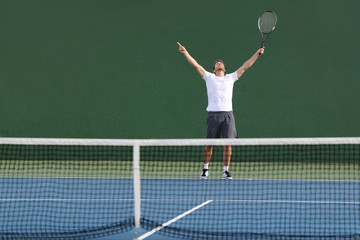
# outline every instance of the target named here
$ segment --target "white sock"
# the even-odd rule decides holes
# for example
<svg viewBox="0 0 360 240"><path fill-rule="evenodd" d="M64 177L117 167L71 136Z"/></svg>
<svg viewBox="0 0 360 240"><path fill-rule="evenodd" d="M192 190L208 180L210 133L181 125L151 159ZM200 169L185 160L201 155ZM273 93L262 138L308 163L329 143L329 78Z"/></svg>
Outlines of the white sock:
<svg viewBox="0 0 360 240"><path fill-rule="evenodd" d="M224 166L224 172L227 171L228 171L229 167L230 166Z"/></svg>
<svg viewBox="0 0 360 240"><path fill-rule="evenodd" d="M204 164L204 168L203 166L204 169L208 169L209 165L210 164Z"/></svg>

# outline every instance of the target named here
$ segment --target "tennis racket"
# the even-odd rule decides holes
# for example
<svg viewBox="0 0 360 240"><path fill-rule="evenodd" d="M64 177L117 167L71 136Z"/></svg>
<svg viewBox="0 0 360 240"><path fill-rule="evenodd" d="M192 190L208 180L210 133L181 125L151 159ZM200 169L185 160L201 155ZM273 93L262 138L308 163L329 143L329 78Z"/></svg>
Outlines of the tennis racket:
<svg viewBox="0 0 360 240"><path fill-rule="evenodd" d="M258 27L260 31L262 38L262 40L261 49L262 47L263 49L265 40L272 31L274 30L277 23L277 16L273 11L267 10L263 12L262 12L259 17L258 20ZM258 54L261 55L261 53Z"/></svg>

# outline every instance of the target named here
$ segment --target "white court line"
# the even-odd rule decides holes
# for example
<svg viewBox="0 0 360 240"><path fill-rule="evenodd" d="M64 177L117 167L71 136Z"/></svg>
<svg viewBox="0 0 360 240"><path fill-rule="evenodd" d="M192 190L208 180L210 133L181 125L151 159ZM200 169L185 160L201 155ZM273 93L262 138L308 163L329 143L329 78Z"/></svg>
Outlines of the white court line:
<svg viewBox="0 0 360 240"><path fill-rule="evenodd" d="M246 202L273 203L301 203L308 204L306 203L313 204L360 204L360 202L355 202L337 201L308 201L304 200L302 201L296 200L298 201L292 200L264 200L246 199L242 200L238 199L228 200L224 199L224 200L219 199L217 200L211 200L214 202ZM202 199L142 199L142 201L202 201Z"/></svg>
<svg viewBox="0 0 360 240"><path fill-rule="evenodd" d="M234 179L230 182L247 181L278 181L299 182L349 182L360 183L360 180L332 180L310 179L250 179L246 178L242 179L241 178L237 179ZM14 176L16 177L0 177L0 179L50 179L54 180L55 179L82 179L101 180L133 180L133 178L120 178L122 177L117 178L95 177L30 177L18 177ZM197 180L199 179L187 178L144 178L142 179L143 181L150 180ZM215 181L220 181L224 182L224 180L215 178L213 179L209 178L211 179L206 180Z"/></svg>
<svg viewBox="0 0 360 240"><path fill-rule="evenodd" d="M134 199L0 199L0 201L134 201Z"/></svg>
<svg viewBox="0 0 360 240"><path fill-rule="evenodd" d="M164 228L180 219L189 214L200 208L213 201L214 200L209 200L195 207L180 215L169 221L154 229L137 238L136 240L142 240L148 237Z"/></svg>
<svg viewBox="0 0 360 240"><path fill-rule="evenodd" d="M231 200L224 200L218 199L220 200L212 200L210 201L217 202L239 202L260 203L290 203L311 204L360 204L360 202L356 202L336 201L309 201L281 200L259 200L249 199L241 200L237 199ZM1 199L0 197L0 202L3 201L3 202L8 201L134 201L134 199L48 199L35 199L27 198L19 199L13 198L15 199ZM203 199L141 199L141 201L203 201Z"/></svg>
<svg viewBox="0 0 360 240"><path fill-rule="evenodd" d="M360 204L360 202L353 202L335 201L299 201L281 200L215 200L213 201L226 202L255 202L264 203L295 203L312 204Z"/></svg>

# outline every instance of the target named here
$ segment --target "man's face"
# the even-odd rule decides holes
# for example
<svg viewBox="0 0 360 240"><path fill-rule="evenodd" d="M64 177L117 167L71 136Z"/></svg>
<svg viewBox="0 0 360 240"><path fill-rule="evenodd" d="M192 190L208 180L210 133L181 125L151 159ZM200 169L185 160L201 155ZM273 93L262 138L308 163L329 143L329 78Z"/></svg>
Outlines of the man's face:
<svg viewBox="0 0 360 240"><path fill-rule="evenodd" d="M216 72L220 70L224 71L225 72L226 72L224 63L220 61L217 61L214 66L214 72Z"/></svg>

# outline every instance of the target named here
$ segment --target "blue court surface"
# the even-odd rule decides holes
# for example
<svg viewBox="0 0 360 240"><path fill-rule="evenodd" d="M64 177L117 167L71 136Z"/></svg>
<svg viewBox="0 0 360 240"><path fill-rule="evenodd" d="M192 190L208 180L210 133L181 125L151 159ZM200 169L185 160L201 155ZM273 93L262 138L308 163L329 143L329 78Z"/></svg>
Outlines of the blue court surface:
<svg viewBox="0 0 360 240"><path fill-rule="evenodd" d="M153 240L158 239L232 239L247 236L270 236L285 239L289 236L315 236L338 236L333 239L344 239L348 237L360 237L360 181L282 180L238 180L226 181L222 180L174 179L141 179L141 228L136 231L133 225L134 211L132 179L80 178L0 178L0 218L4 224L0 224L0 233L3 235L10 232L25 233L44 233L55 230L61 233L63 229L72 232L86 233L87 229L96 229L103 233L107 231L110 235L104 237L94 236L93 239L109 240L122 239L134 239L137 231L139 239ZM126 226L121 233L115 232L120 228L119 223Z"/></svg>

